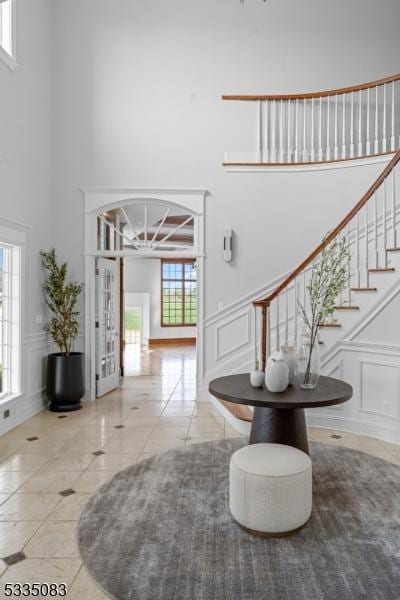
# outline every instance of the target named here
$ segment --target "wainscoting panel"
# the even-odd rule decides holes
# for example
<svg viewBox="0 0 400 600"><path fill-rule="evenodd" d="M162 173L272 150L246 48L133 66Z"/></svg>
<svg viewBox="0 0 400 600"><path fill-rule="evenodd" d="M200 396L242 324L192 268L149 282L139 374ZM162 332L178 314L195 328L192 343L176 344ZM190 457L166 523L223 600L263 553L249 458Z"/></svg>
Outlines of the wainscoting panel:
<svg viewBox="0 0 400 600"><path fill-rule="evenodd" d="M228 320L216 326L215 331L215 360L218 361L242 349L250 344L251 338L251 316L250 309L238 315L233 317Z"/></svg>
<svg viewBox="0 0 400 600"><path fill-rule="evenodd" d="M50 343L47 334L44 332L26 335L23 343L22 362L22 394L5 401L0 404L0 435L12 429L44 408L47 404L45 389L46 358L50 351Z"/></svg>
<svg viewBox="0 0 400 600"><path fill-rule="evenodd" d="M398 418L399 379L400 368L398 364L385 362L373 362L365 360L360 360L360 412L378 415L385 417Z"/></svg>

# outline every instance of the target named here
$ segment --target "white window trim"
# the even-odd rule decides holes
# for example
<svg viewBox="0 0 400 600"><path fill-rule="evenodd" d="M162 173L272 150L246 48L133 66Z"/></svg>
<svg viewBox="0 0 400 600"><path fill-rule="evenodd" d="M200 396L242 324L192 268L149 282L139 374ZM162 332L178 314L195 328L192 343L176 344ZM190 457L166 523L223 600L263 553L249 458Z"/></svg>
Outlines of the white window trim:
<svg viewBox="0 0 400 600"><path fill-rule="evenodd" d="M0 242L11 246L15 249L13 258L14 264L13 264L12 299L12 319L17 324L13 326L12 339L11 362L12 366L11 373L11 391L0 396L0 405L22 395L23 349L24 314L25 313L23 300L25 296L24 292L25 254L25 250L28 227L20 224L0 217Z"/></svg>
<svg viewBox="0 0 400 600"><path fill-rule="evenodd" d="M16 0L10 0L11 4L11 55L0 45L0 58L10 70L14 72L18 65L16 58Z"/></svg>

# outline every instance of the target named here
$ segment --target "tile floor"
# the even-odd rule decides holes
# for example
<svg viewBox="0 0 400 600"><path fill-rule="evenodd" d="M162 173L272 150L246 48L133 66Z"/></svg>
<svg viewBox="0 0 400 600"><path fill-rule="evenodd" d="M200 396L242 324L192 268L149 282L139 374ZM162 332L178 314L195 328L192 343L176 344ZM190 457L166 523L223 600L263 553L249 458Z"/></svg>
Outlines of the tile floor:
<svg viewBox="0 0 400 600"><path fill-rule="evenodd" d="M82 509L96 488L113 476L116 472L137 461L162 451L204 441L237 436L236 432L210 403L195 403L195 366L193 350L171 349L166 353L155 355L151 372L158 369L158 375L144 375L125 379L121 388L80 411L64 415L44 411L0 438L0 598L4 597L4 583L9 582L66 582L69 600L101 600L106 598L82 565L76 543L76 526ZM341 432L310 428L309 433L311 439L361 450L400 465L400 447L369 438Z"/></svg>

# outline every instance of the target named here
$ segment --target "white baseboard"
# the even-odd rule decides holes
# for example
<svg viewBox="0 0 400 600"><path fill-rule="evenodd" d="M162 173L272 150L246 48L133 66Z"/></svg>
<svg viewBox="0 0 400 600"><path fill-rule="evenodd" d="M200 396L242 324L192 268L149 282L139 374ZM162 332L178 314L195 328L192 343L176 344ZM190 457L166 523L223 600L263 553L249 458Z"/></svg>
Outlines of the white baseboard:
<svg viewBox="0 0 400 600"><path fill-rule="evenodd" d="M6 433L41 411L48 406L48 403L44 388L29 397L23 396L19 396L2 405L2 411L6 410L10 410L10 416L0 422L0 436Z"/></svg>

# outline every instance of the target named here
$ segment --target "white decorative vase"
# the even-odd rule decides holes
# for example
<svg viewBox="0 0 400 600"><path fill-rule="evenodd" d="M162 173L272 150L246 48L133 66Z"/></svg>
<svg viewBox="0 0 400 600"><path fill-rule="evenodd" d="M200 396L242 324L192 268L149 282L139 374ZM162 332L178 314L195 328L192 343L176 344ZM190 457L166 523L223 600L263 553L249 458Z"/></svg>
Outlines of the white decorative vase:
<svg viewBox="0 0 400 600"><path fill-rule="evenodd" d="M277 393L285 391L289 383L289 368L285 361L281 352L275 352L269 357L265 377L265 384L268 390L271 392Z"/></svg>
<svg viewBox="0 0 400 600"><path fill-rule="evenodd" d="M263 386L264 384L264 379L265 377L263 372L258 370L255 370L250 373L250 382L252 386L252 387L259 388Z"/></svg>
<svg viewBox="0 0 400 600"><path fill-rule="evenodd" d="M295 348L293 346L283 345L281 348L283 359L287 365L289 369L289 385L294 385L296 381L296 368L297 364Z"/></svg>

